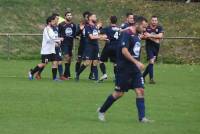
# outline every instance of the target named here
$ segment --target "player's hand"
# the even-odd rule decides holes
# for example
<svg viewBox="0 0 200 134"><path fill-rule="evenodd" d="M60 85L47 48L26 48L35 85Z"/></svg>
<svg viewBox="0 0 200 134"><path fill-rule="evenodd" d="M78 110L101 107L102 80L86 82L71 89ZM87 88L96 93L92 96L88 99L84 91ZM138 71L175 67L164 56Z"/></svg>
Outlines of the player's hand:
<svg viewBox="0 0 200 134"><path fill-rule="evenodd" d="M136 65L141 71L144 70L145 67L144 64L138 61L136 64Z"/></svg>
<svg viewBox="0 0 200 134"><path fill-rule="evenodd" d="M144 33L144 37L148 38L152 38L152 35L150 33L146 32Z"/></svg>
<svg viewBox="0 0 200 134"><path fill-rule="evenodd" d="M61 36L60 41L64 41L64 37L63 39Z"/></svg>

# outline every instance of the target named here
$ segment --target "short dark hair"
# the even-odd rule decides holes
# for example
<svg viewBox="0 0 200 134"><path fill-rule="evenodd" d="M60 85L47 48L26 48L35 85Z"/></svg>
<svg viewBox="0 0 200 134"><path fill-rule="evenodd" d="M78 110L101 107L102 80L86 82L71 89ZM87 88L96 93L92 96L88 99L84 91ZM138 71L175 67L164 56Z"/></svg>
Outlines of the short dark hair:
<svg viewBox="0 0 200 134"><path fill-rule="evenodd" d="M66 16L68 14L73 12L70 11L66 11L64 15Z"/></svg>
<svg viewBox="0 0 200 134"><path fill-rule="evenodd" d="M126 17L129 17L131 15L135 15L133 13L129 12L127 12L126 15Z"/></svg>
<svg viewBox="0 0 200 134"><path fill-rule="evenodd" d="M88 20L92 15L96 15L95 14L90 12L88 15Z"/></svg>
<svg viewBox="0 0 200 134"><path fill-rule="evenodd" d="M154 15L150 18L159 18L155 15Z"/></svg>
<svg viewBox="0 0 200 134"><path fill-rule="evenodd" d="M54 15L50 16L46 19L46 23L47 25L53 20L55 20L56 16L52 16Z"/></svg>
<svg viewBox="0 0 200 134"><path fill-rule="evenodd" d="M58 13L52 13L52 16L60 16L60 14Z"/></svg>
<svg viewBox="0 0 200 134"><path fill-rule="evenodd" d="M146 18L142 16L137 16L135 19L135 23L142 23L143 21L148 22Z"/></svg>
<svg viewBox="0 0 200 134"><path fill-rule="evenodd" d="M84 11L86 12L82 12L84 13L82 14L84 18L91 13L88 11Z"/></svg>
<svg viewBox="0 0 200 134"><path fill-rule="evenodd" d="M112 16L110 17L110 21L112 24L116 24L117 22L117 17L116 16Z"/></svg>

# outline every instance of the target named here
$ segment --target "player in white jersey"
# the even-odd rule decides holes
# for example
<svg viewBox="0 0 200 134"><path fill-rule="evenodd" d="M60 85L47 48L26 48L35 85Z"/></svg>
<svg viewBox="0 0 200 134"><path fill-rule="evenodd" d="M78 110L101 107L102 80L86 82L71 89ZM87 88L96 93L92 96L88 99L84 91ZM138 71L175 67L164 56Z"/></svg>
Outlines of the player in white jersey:
<svg viewBox="0 0 200 134"><path fill-rule="evenodd" d="M47 18L46 23L47 21L47 25L44 29L43 34L43 38L41 52L41 58L42 62L38 64L35 68L30 70L29 73L29 79L32 80L33 80L34 74L43 69L48 63L48 62L52 62L52 66L53 80L58 80L56 79L57 69L57 61L55 59L55 48L56 44L60 44L63 39L64 38L58 38L53 30L53 28L56 24L56 18L55 16L51 16Z"/></svg>

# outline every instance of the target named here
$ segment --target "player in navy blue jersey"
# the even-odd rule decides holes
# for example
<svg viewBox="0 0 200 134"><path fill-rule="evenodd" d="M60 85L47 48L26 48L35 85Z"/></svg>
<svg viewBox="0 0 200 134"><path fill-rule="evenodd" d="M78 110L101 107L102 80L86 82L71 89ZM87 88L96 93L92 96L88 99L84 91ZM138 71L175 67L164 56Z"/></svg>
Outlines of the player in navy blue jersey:
<svg viewBox="0 0 200 134"><path fill-rule="evenodd" d="M151 22L147 28L146 27L146 32L144 34L144 38L146 38L146 46L145 46L146 48L147 58L149 62L149 63L143 74L144 79L148 73L149 74L150 80L149 84L155 84L154 77L153 78L154 71L153 67L156 60L158 56L160 46L160 42L163 37L163 31L164 33L162 26L161 27L158 23L158 19L157 16L152 16L151 18Z"/></svg>
<svg viewBox="0 0 200 134"><path fill-rule="evenodd" d="M64 77L68 79L71 78L70 69L72 55L73 43L74 39L76 36L76 26L72 21L72 13L68 11L65 14L65 21L60 24L59 25L59 37L63 37L64 39L64 41L63 41L61 46L62 52L64 56L65 69L64 73Z"/></svg>
<svg viewBox="0 0 200 134"><path fill-rule="evenodd" d="M93 74L94 72L95 80L98 81L98 70L97 68L99 56L99 45L98 40L104 37L100 35L99 34L99 30L96 24L97 24L97 19L95 14L92 13L88 15L89 21L88 20L88 25L85 26L86 45L84 52L83 59L83 63L80 68L76 74L76 80L79 80L79 76L85 68L89 65L93 64L92 69Z"/></svg>
<svg viewBox="0 0 200 134"><path fill-rule="evenodd" d="M127 13L126 14L126 21L125 22L121 24L121 31L124 31L125 30L130 26L134 24L134 14L129 12Z"/></svg>
<svg viewBox="0 0 200 134"><path fill-rule="evenodd" d="M117 70L116 67L116 60L117 46L119 42L120 27L117 26L117 17L115 16L111 16L110 19L110 25L106 27L101 29L101 33L106 35L107 39L106 37L107 40L103 49L101 53L100 62L100 67L101 71L103 74L103 75L100 79L100 81L102 81L106 79L107 79L106 67L104 63L108 61L109 58L112 63L113 63L114 67L114 73L115 75Z"/></svg>
<svg viewBox="0 0 200 134"><path fill-rule="evenodd" d="M145 117L145 113L144 92L144 84L142 75L141 71L144 67L144 66L139 60L140 54L140 50L141 46L139 34L143 32L147 26L147 20L143 17L139 16L135 21L135 25L129 27L129 29L121 33L121 35L119 47L117 53L117 67L118 69L117 74L116 87L114 92L109 96L108 97L104 103L98 110L98 117L100 121L105 121L105 114L107 110L111 107L114 102L124 95L124 92L128 92L130 88L131 89L135 89L136 97L136 104L138 111L138 117L139 121L144 123L152 121L148 119Z"/></svg>

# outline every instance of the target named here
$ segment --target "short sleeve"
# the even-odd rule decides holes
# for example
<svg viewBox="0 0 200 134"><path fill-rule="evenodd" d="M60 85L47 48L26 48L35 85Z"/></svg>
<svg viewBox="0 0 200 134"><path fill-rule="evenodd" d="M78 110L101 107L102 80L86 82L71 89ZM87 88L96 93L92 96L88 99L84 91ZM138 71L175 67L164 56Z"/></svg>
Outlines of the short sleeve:
<svg viewBox="0 0 200 134"><path fill-rule="evenodd" d="M121 33L120 47L122 48L127 47L125 48L129 48L129 39L130 35L128 33L124 32Z"/></svg>

